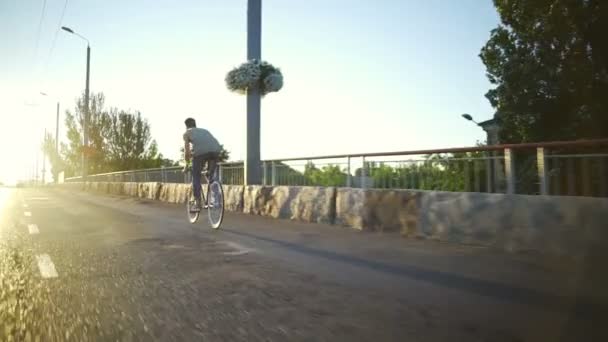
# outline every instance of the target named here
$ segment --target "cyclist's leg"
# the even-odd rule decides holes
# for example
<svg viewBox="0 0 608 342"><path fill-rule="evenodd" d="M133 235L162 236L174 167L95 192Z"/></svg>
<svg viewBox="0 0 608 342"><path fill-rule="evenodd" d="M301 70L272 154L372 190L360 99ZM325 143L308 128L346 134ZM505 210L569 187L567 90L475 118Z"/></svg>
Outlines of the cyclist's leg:
<svg viewBox="0 0 608 342"><path fill-rule="evenodd" d="M208 185L207 192L208 193L207 200L209 205L215 205L215 199L210 191L210 186L212 182L216 179L216 169L218 161L219 154L215 153L210 153L206 155L207 159L208 181L207 187Z"/></svg>
<svg viewBox="0 0 608 342"><path fill-rule="evenodd" d="M208 164L209 176L210 180L215 180L216 176L216 168L218 163L218 159L219 155L215 154L212 154L208 160Z"/></svg>
<svg viewBox="0 0 608 342"><path fill-rule="evenodd" d="M192 160L192 179L193 193L199 207L201 203L201 173L203 165L204 159L200 156L195 156Z"/></svg>

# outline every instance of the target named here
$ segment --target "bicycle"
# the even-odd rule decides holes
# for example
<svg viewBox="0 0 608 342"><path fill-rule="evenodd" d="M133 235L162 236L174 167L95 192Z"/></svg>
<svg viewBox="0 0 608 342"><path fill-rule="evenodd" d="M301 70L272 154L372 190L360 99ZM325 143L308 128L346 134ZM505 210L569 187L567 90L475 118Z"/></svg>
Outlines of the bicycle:
<svg viewBox="0 0 608 342"><path fill-rule="evenodd" d="M202 173L207 185L206 194L204 193L202 183L201 186L201 203L203 203L203 209L207 209L209 222L213 229L218 229L223 221L224 213L224 197L223 188L221 183L217 176L218 167L217 166L210 182L208 170L203 170ZM194 189L190 181L191 188L186 206L187 213L190 223L195 224L200 217L201 209L192 210L195 205ZM186 172L191 173L191 168L187 167ZM211 197L212 201L208 201Z"/></svg>

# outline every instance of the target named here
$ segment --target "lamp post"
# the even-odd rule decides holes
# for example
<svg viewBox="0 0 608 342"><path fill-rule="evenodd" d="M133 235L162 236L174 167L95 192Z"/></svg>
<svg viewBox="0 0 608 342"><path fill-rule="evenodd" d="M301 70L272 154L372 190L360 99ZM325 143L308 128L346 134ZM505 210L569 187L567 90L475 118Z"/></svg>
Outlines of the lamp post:
<svg viewBox="0 0 608 342"><path fill-rule="evenodd" d="M86 182L87 170L88 172L87 166L88 136L89 110L89 86L90 64L90 44L89 40L85 37L77 33L68 27L62 26L61 29L67 32L79 37L87 42L87 53L86 74L85 101L85 111L83 127L83 143L82 166L82 180Z"/></svg>
<svg viewBox="0 0 608 342"><path fill-rule="evenodd" d="M495 118L481 122L476 122L470 114L465 113L460 115L465 119L474 123L486 132L487 145L495 145L499 143L499 137L498 135L500 127L497 119ZM501 175L499 171L500 166L496 158L496 151L491 151L489 159L486 159L486 165L487 171L486 175L487 189L488 192L496 191L498 186L497 181Z"/></svg>
<svg viewBox="0 0 608 342"><path fill-rule="evenodd" d="M57 101L56 112L56 120L55 141L55 150L56 156L59 156L59 128L60 108L60 103L61 102ZM40 92L40 94L44 96L48 96L48 94L44 92ZM58 181L57 177L58 178L56 174L54 174L55 182L57 183ZM57 167L55 164L55 168ZM46 133L45 136L46 138Z"/></svg>
<svg viewBox="0 0 608 342"><path fill-rule="evenodd" d="M56 125L55 144L55 148L57 155L59 152L59 128L60 108L60 103L61 102L57 101L56 112ZM40 94L44 96L48 96L48 94L44 92L40 92Z"/></svg>
<svg viewBox="0 0 608 342"><path fill-rule="evenodd" d="M261 184L260 143L260 122L261 100L260 91L256 86L247 90L246 142L245 179L245 185ZM248 60L256 59L261 61L261 4L262 0L248 0L247 17L247 56Z"/></svg>
<svg viewBox="0 0 608 342"><path fill-rule="evenodd" d="M460 115L465 119L474 123L480 127L486 132L488 145L495 145L499 143L498 132L499 134L499 127L498 122L495 118L480 122L475 121L470 114L465 113Z"/></svg>

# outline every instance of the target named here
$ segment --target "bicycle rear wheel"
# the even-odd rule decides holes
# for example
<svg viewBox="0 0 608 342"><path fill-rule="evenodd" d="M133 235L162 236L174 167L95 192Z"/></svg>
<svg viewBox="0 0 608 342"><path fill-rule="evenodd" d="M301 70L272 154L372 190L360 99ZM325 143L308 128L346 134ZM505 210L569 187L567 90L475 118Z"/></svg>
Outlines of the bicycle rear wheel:
<svg viewBox="0 0 608 342"><path fill-rule="evenodd" d="M210 225L214 229L218 229L223 221L224 213L224 196L222 184L215 180L209 185L207 197L208 203L208 216Z"/></svg>
<svg viewBox="0 0 608 342"><path fill-rule="evenodd" d="M186 209L189 220L189 222L193 224L197 222L200 216L200 210L194 211L192 209L194 206L196 201L193 193L191 189L187 202L186 203Z"/></svg>

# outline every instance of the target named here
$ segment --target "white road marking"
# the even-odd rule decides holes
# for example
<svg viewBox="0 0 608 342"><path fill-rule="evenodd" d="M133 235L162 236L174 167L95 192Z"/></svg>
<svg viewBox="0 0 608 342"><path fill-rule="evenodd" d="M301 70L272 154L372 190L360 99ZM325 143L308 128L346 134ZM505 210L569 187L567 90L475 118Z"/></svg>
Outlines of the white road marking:
<svg viewBox="0 0 608 342"><path fill-rule="evenodd" d="M39 233L39 229L37 225L35 224L28 224L28 228L29 234L37 234Z"/></svg>
<svg viewBox="0 0 608 342"><path fill-rule="evenodd" d="M250 252L254 252L255 250L256 249L251 249L234 242L228 241L220 241L216 242L219 243L224 244L231 248L235 249L235 251L229 252L225 252L222 254L226 255L230 255L235 256L247 254Z"/></svg>
<svg viewBox="0 0 608 342"><path fill-rule="evenodd" d="M23 204L23 208L28 208L28 204L24 203Z"/></svg>
<svg viewBox="0 0 608 342"><path fill-rule="evenodd" d="M24 212L24 216L29 217L33 216L31 214L31 212L27 211L26 211Z"/></svg>
<svg viewBox="0 0 608 342"><path fill-rule="evenodd" d="M58 277L58 274L54 265L49 255L47 254L42 254L36 256L38 266L40 273L43 278L51 278Z"/></svg>
<svg viewBox="0 0 608 342"><path fill-rule="evenodd" d="M32 197L28 198L28 200L47 200L50 198L46 197Z"/></svg>

